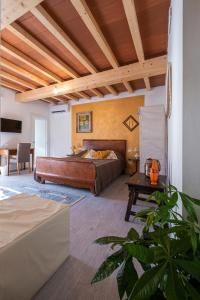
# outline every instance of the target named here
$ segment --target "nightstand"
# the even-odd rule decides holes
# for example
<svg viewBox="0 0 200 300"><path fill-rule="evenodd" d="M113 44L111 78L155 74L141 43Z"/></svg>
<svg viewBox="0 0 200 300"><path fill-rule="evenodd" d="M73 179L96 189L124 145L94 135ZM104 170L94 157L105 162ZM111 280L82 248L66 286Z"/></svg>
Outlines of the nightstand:
<svg viewBox="0 0 200 300"><path fill-rule="evenodd" d="M127 171L130 176L131 176L138 172L139 170L139 166L140 158L136 158L132 157L134 158L128 158L127 163Z"/></svg>

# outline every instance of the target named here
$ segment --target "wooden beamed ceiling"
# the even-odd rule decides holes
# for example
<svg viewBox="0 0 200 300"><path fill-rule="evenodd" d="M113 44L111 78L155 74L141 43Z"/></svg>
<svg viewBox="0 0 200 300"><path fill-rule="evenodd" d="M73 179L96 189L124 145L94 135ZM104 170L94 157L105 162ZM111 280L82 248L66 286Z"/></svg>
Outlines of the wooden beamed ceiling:
<svg viewBox="0 0 200 300"><path fill-rule="evenodd" d="M4 23L2 23L1 39L1 85L6 86L18 92L16 97L18 101L28 101L43 100L50 103L66 102L71 99L88 98L95 96L102 97L109 93L116 95L124 90L130 93L139 88L144 88L148 90L152 87L165 84L166 64L168 11L171 0L57 0L31 1L24 11L12 12L6 20L6 8L4 12ZM17 0L14 6L17 7ZM10 3L14 0L8 0Z"/></svg>

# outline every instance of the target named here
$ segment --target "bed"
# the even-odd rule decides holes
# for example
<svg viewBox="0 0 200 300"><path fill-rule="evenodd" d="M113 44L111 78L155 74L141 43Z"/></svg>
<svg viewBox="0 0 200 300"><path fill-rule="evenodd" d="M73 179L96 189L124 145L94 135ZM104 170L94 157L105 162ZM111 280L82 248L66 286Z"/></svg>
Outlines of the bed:
<svg viewBox="0 0 200 300"><path fill-rule="evenodd" d="M43 199L34 195L20 194L1 201L0 202L0 299L5 300L17 299L22 300L27 300L32 298L33 296L53 274L69 255L69 206L52 201Z"/></svg>
<svg viewBox="0 0 200 300"><path fill-rule="evenodd" d="M125 169L126 145L126 140L109 140L83 139L83 146L86 150L90 149L99 150L113 150L117 154L118 158L117 160L111 159L89 159L83 158L79 155L72 156L68 157L59 158L51 157L37 157L36 162L35 176L35 180L41 183L45 183L45 180L51 181L60 184L65 184L73 187L80 188L84 188L88 189L97 196L98 194L115 179L123 173Z"/></svg>

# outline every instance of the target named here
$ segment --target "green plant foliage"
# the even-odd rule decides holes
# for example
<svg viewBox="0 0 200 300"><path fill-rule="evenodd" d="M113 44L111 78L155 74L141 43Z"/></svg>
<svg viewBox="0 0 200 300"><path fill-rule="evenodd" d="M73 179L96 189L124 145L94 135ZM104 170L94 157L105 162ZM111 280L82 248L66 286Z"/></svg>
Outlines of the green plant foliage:
<svg viewBox="0 0 200 300"><path fill-rule="evenodd" d="M178 192L175 186L168 186L165 193L156 192L151 195L147 201L154 200L158 205L141 211L134 217L143 219L145 225L141 237L134 228L130 229L126 237L111 236L99 238L95 242L101 245L105 245L110 244L113 250L116 245L118 250L105 260L93 278L92 283L95 283L104 279L111 275L118 268L117 279L118 289L120 300L125 297L129 300L195 300L200 300L200 227L194 205L200 205L200 200L194 199L183 193ZM176 210L179 198L181 199L188 216L184 219ZM133 261L133 259L137 260L141 265L144 271L141 277L138 277Z"/></svg>

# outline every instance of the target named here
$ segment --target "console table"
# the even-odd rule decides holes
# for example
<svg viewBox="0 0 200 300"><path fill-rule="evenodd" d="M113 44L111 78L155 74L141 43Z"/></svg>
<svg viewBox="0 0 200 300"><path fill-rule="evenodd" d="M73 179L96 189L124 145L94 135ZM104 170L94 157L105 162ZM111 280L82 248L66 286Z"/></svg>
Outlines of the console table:
<svg viewBox="0 0 200 300"><path fill-rule="evenodd" d="M166 176L159 176L159 180L157 185L151 185L150 182L150 178L146 177L144 173L136 173L136 174L129 178L129 180L125 183L128 185L129 193L129 198L125 217L125 221L129 221L130 214L131 215L135 215L136 213L137 212L131 210L132 206L136 204L137 200L145 200L141 198L140 199L139 194L147 194L149 195L156 191L164 192L165 188L166 187L162 186L166 184Z"/></svg>
<svg viewBox="0 0 200 300"><path fill-rule="evenodd" d="M9 177L10 171L10 157L12 156L16 156L17 154L17 148L0 148L0 167L1 165L1 157L4 156L7 158L7 174ZM34 168L34 148L31 148L30 150L30 154L32 157L32 172Z"/></svg>

